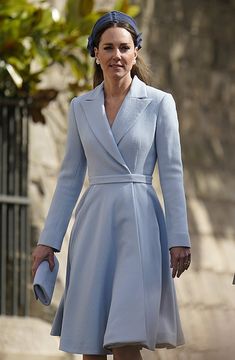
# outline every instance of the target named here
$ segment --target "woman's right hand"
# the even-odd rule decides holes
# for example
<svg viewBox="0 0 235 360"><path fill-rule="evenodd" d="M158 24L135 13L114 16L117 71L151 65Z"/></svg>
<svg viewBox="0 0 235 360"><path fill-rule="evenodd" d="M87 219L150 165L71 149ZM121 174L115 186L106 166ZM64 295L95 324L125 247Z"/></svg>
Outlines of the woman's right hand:
<svg viewBox="0 0 235 360"><path fill-rule="evenodd" d="M34 278L36 271L38 267L42 261L47 260L49 263L49 267L51 271L53 270L54 266L54 253L53 249L49 246L43 245L37 245L32 254L32 262L33 260L32 269L32 274L33 278Z"/></svg>

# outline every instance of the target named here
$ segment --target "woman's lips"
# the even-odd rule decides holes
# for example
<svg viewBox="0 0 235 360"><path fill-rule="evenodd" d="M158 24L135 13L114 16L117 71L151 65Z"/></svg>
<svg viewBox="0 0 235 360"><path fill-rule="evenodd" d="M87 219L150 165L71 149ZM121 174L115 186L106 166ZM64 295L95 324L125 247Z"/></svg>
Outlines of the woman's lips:
<svg viewBox="0 0 235 360"><path fill-rule="evenodd" d="M109 66L116 68L122 68L124 66L117 64L112 64Z"/></svg>

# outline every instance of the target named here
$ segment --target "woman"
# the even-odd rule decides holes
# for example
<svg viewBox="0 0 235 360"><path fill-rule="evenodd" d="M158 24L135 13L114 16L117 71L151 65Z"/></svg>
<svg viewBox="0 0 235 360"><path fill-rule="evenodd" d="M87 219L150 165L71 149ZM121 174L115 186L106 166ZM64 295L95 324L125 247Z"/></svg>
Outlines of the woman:
<svg viewBox="0 0 235 360"><path fill-rule="evenodd" d="M178 123L174 100L171 95L147 85L146 74L138 54L142 39L133 19L122 12L113 11L101 17L94 26L88 42L88 50L95 61L94 90L72 100L70 107L68 135L65 155L46 222L33 256L33 275L42 259L48 259L51 270L53 266L54 251L60 251L63 238L74 207L82 187L87 167L90 186L83 195L75 211L75 220L71 233L68 254L66 284L64 294L54 320L51 334L60 336L60 349L69 352L83 354L83 360L107 359L107 354L113 354L115 360L142 360L140 351L143 347L152 350L158 347L175 347L184 343L172 278L179 277L190 265L190 241L188 232ZM152 175L157 159L165 206L165 216L152 184Z"/></svg>

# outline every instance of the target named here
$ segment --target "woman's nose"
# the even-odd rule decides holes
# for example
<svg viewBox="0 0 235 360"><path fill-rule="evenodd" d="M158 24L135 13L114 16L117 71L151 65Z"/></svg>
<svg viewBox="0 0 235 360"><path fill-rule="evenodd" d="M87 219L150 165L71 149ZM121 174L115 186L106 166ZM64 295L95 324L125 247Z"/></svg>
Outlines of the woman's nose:
<svg viewBox="0 0 235 360"><path fill-rule="evenodd" d="M121 55L120 51L117 47L117 49L114 49L113 54L113 58L116 59L120 59Z"/></svg>

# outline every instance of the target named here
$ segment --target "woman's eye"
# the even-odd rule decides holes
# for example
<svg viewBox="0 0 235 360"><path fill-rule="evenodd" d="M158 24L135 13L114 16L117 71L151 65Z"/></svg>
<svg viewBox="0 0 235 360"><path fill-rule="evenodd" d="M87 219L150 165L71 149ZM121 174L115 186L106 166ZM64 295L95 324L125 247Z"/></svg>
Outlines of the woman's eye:
<svg viewBox="0 0 235 360"><path fill-rule="evenodd" d="M128 46L122 46L121 48L120 46L120 51L123 51L121 52L129 50L131 48ZM111 46L106 46L105 45L104 50L111 50L114 48Z"/></svg>
<svg viewBox="0 0 235 360"><path fill-rule="evenodd" d="M129 46L125 46L121 47L120 51L123 53L127 52L131 49L130 48Z"/></svg>

